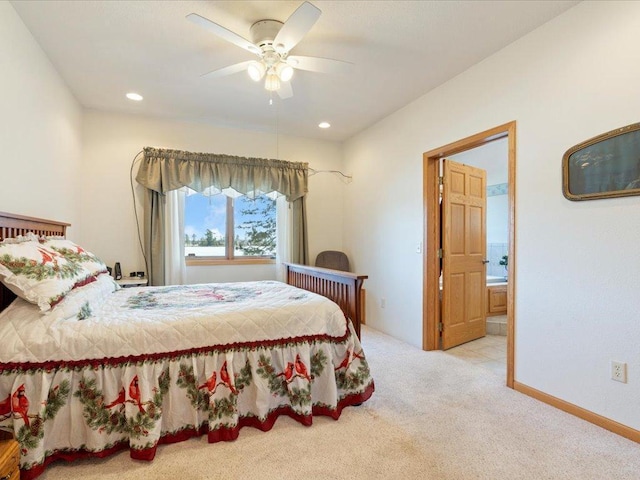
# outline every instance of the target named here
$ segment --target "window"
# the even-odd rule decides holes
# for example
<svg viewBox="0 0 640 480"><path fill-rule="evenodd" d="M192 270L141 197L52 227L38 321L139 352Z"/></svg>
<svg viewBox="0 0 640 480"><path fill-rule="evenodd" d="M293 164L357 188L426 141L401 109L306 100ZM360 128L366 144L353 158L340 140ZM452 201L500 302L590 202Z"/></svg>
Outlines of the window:
<svg viewBox="0 0 640 480"><path fill-rule="evenodd" d="M232 198L221 194L210 196L194 193L186 196L184 224L185 239L185 253L188 264L197 263L226 263L230 262L247 263L273 262L276 254L276 200L266 195L257 196L253 199L246 196Z"/></svg>

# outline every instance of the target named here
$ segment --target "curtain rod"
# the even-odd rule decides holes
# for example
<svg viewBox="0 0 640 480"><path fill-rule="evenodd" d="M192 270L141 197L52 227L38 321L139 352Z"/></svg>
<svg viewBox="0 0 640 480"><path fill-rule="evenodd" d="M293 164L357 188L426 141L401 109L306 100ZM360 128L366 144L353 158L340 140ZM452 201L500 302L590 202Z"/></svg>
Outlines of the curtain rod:
<svg viewBox="0 0 640 480"><path fill-rule="evenodd" d="M344 174L343 172L336 170L316 170L312 168L308 168L309 172L309 176L311 176L320 173L333 173L338 174L345 178L348 182L352 181L352 176L350 175Z"/></svg>

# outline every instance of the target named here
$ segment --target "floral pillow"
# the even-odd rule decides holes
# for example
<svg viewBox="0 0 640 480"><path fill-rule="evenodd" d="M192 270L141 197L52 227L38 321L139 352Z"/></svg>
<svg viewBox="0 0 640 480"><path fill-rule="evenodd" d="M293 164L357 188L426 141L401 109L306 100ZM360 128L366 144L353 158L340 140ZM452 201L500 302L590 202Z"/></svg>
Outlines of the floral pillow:
<svg viewBox="0 0 640 480"><path fill-rule="evenodd" d="M83 267L90 272L90 274L95 276L108 271L105 263L92 253L85 250L73 242L69 240L59 237L47 237L43 243L44 246L58 253L67 260L78 263Z"/></svg>
<svg viewBox="0 0 640 480"><path fill-rule="evenodd" d="M91 272L78 263L66 258L56 251L34 240L17 243L0 243L0 280L13 292L21 298L37 305L43 311L47 311L63 299L65 295L74 288L96 280Z"/></svg>

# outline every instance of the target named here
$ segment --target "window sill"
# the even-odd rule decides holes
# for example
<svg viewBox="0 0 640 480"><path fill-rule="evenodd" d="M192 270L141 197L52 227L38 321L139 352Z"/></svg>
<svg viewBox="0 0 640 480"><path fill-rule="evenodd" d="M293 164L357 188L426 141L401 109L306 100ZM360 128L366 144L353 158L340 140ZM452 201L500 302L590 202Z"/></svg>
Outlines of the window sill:
<svg viewBox="0 0 640 480"><path fill-rule="evenodd" d="M276 263L275 259L269 258L239 258L231 259L207 257L186 257L185 260L186 266L204 266L227 265L259 265L274 264Z"/></svg>

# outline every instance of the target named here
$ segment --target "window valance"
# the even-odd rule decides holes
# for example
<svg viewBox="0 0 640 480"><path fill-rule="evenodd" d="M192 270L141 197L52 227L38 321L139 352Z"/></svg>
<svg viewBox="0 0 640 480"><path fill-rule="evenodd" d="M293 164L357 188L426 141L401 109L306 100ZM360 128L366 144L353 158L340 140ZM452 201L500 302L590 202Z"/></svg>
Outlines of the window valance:
<svg viewBox="0 0 640 480"><path fill-rule="evenodd" d="M249 195L276 191L285 196L290 203L308 193L308 163L292 162L272 159L250 158L219 154L197 153L168 149L145 147L143 157L136 178L137 182L149 189L163 194L186 186L197 192L202 192L210 186L220 190L231 188L242 194Z"/></svg>
<svg viewBox="0 0 640 480"><path fill-rule="evenodd" d="M197 192L232 189L239 193L250 196L262 193L276 192L286 196L287 201L291 203L290 260L295 263L306 264L308 259L308 246L306 220L306 194L308 190L308 164L269 159L249 158L226 155L188 152L176 150L146 147L135 180L144 187L144 243L143 248L151 285L164 285L166 281L167 255L176 255L166 244L167 192L187 187ZM181 233L177 238L184 238Z"/></svg>

